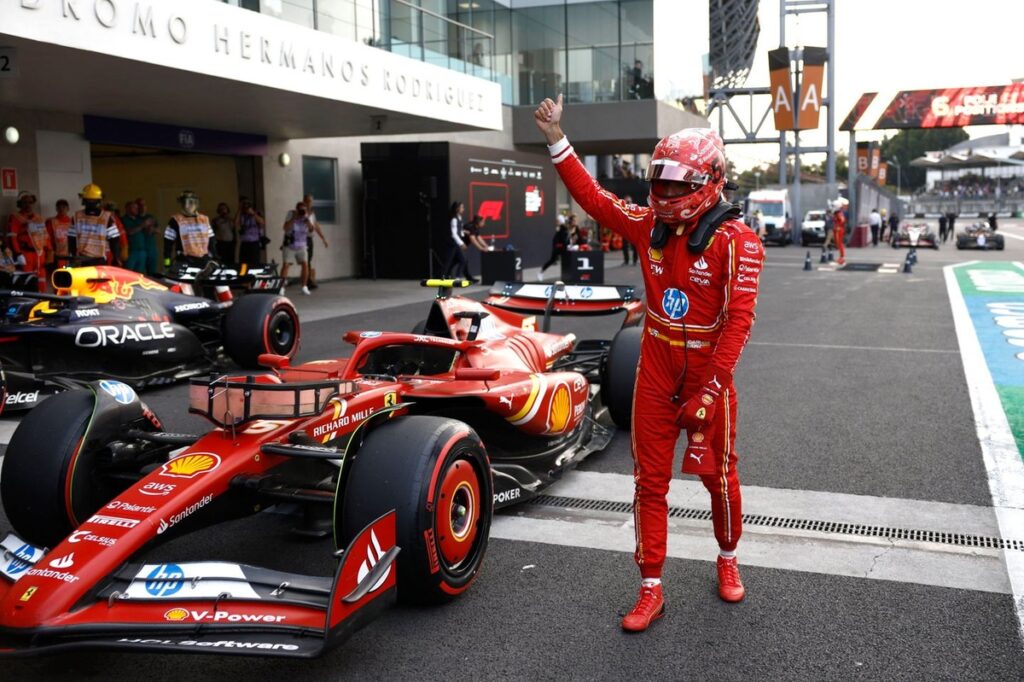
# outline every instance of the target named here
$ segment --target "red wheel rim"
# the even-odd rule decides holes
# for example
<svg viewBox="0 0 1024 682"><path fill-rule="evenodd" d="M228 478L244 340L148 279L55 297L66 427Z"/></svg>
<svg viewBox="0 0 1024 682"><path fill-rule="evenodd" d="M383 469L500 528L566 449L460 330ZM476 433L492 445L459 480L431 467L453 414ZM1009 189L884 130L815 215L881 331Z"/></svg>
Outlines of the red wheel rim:
<svg viewBox="0 0 1024 682"><path fill-rule="evenodd" d="M457 459L448 466L442 477L438 507L435 513L435 524L438 547L445 563L449 569L457 568L473 550L478 530L478 522L480 511L480 486L477 473L473 465L465 459Z"/></svg>

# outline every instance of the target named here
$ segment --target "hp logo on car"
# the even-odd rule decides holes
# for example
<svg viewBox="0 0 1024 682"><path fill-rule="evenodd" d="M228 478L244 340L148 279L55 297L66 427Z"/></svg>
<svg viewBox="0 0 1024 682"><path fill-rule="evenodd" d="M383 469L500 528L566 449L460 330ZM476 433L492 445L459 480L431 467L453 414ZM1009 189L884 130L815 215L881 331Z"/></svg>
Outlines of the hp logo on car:
<svg viewBox="0 0 1024 682"><path fill-rule="evenodd" d="M146 591L151 595L158 597L172 596L181 590L184 584L184 573L182 568L175 564L164 564L154 568L147 577L145 584Z"/></svg>
<svg viewBox="0 0 1024 682"><path fill-rule="evenodd" d="M31 565L31 561L35 555L35 550L29 544L25 544L13 551L12 557L8 566L7 571L9 575L16 575L28 569ZM21 558L27 560L22 562Z"/></svg>
<svg viewBox="0 0 1024 682"><path fill-rule="evenodd" d="M689 304L687 296L681 290L674 288L670 288L665 290L663 297L662 304L664 312L670 319L675 320L683 318L687 314Z"/></svg>
<svg viewBox="0 0 1024 682"><path fill-rule="evenodd" d="M131 403L135 398L135 391L129 386L121 382L112 380L104 380L100 382L100 387L120 404L126 405Z"/></svg>

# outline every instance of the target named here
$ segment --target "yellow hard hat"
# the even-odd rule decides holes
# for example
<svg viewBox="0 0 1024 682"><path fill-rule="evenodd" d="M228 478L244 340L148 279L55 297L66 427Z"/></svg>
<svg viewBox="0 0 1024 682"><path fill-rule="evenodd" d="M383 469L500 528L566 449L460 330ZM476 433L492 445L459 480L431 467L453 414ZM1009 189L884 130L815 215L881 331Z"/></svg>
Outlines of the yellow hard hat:
<svg viewBox="0 0 1024 682"><path fill-rule="evenodd" d="M84 187L79 195L82 200L101 200L103 197L102 189L97 185L93 183L89 183Z"/></svg>

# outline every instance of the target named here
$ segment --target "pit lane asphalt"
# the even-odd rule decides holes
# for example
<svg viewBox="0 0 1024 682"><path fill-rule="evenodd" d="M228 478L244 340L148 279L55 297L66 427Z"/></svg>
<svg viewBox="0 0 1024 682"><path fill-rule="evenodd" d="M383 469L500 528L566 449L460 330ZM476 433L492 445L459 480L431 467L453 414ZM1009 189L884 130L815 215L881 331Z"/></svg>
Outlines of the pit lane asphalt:
<svg viewBox="0 0 1024 682"><path fill-rule="evenodd" d="M1024 666L1011 599L1008 595L750 567L743 569L750 596L742 605L725 605L715 598L712 563L671 558L666 565L669 614L645 636L626 636L618 630L616 615L631 602L636 576L629 554L493 539L481 577L468 593L448 607L428 609L395 608L326 657L313 662L84 652L31 661L3 661L0 670L16 679L32 676L137 679L143 665L148 679L204 679L228 675L267 679L290 675L306 679L407 679L441 675L478 679L614 679L639 675L663 678L867 678L1022 679ZM762 486L989 505L988 491L941 271L942 265L963 260L1022 260L1024 243L1008 238L1006 252L922 251L913 275L801 271L805 248L769 248L756 326L736 379L740 389L740 472L744 483ZM287 533L288 517L267 513L171 542L146 558L154 560L222 559L327 575L333 567L325 545L297 540ZM302 360L346 354L340 334L349 329L408 329L427 312L423 303L390 307L382 300L378 310L304 324ZM178 386L147 393L145 398L173 430L202 429L203 421L184 414L185 388ZM580 469L630 473L628 438L620 433L606 451L591 456ZM619 320L561 318L554 328L573 331L582 338L611 336ZM850 249L850 261L900 262L906 251ZM622 268L613 254L605 277L609 283L640 283L638 268ZM1024 236L1019 223L1006 229Z"/></svg>

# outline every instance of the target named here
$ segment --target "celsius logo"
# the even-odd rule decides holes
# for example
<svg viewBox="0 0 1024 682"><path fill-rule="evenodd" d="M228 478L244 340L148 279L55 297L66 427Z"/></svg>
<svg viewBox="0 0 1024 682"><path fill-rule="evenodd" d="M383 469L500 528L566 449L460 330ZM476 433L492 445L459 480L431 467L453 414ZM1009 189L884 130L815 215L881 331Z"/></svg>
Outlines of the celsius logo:
<svg viewBox="0 0 1024 682"><path fill-rule="evenodd" d="M666 315L672 320L678 320L684 317L688 310L688 299L684 293L678 289L674 288L668 288L664 293L662 303L663 309Z"/></svg>
<svg viewBox="0 0 1024 682"><path fill-rule="evenodd" d="M155 567L146 578L145 589L151 595L158 597L172 596L181 590L184 584L184 571L178 564L163 564Z"/></svg>
<svg viewBox="0 0 1024 682"><path fill-rule="evenodd" d="M504 205L504 202L499 200L484 200L479 206L476 213L483 218L497 221L501 218Z"/></svg>

